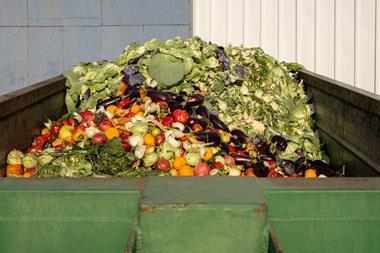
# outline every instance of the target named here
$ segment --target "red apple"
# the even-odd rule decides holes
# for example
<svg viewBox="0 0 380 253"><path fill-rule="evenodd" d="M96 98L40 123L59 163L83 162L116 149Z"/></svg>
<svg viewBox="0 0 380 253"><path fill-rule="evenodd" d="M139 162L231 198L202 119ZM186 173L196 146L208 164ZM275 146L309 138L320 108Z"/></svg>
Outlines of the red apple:
<svg viewBox="0 0 380 253"><path fill-rule="evenodd" d="M111 128L109 127L113 127L113 125L111 121L107 120L106 120L104 121L103 121L100 123L98 129L99 127L99 130L103 132L107 130L105 129Z"/></svg>
<svg viewBox="0 0 380 253"><path fill-rule="evenodd" d="M155 163L155 167L156 169L161 171L166 172L170 171L171 167L171 166L168 160L162 159L160 160Z"/></svg>
<svg viewBox="0 0 380 253"><path fill-rule="evenodd" d="M92 143L94 144L98 143L102 144L106 143L107 139L106 135L103 133L98 133L94 135L92 139Z"/></svg>
<svg viewBox="0 0 380 253"><path fill-rule="evenodd" d="M210 169L206 162L202 162L198 164L194 171L194 174L198 176L208 176L210 173Z"/></svg>
<svg viewBox="0 0 380 253"><path fill-rule="evenodd" d="M224 159L227 163L231 164L235 164L235 161L233 157L228 155L226 155L225 157L224 155Z"/></svg>

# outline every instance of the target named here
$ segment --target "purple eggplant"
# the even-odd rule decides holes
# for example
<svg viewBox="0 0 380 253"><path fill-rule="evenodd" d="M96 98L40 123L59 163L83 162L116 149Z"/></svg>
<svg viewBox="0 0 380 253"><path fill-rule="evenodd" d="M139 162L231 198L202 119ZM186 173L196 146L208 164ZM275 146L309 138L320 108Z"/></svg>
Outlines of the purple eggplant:
<svg viewBox="0 0 380 253"><path fill-rule="evenodd" d="M125 96L130 99L132 99L130 100L134 99L140 98L140 92L137 90L129 92L125 95Z"/></svg>
<svg viewBox="0 0 380 253"><path fill-rule="evenodd" d="M179 109L183 109L183 107L182 103L175 101L169 101L168 104L170 111L173 112L175 110Z"/></svg>
<svg viewBox="0 0 380 253"><path fill-rule="evenodd" d="M164 101L169 102L167 101L171 100L171 96L165 92L159 91L152 89L148 89L147 92L147 96L151 98L154 102L160 101Z"/></svg>
<svg viewBox="0 0 380 253"><path fill-rule="evenodd" d="M285 151L285 150L287 147L287 142L285 138L279 135L278 135L271 137L271 142L276 148L277 149L281 151Z"/></svg>
<svg viewBox="0 0 380 253"><path fill-rule="evenodd" d="M213 114L210 114L209 118L211 122L216 129L218 129L222 130L226 132L230 132L229 128L228 127L223 121L219 119L219 117Z"/></svg>
<svg viewBox="0 0 380 253"><path fill-rule="evenodd" d="M231 131L231 135L236 136L237 136L238 140L242 143L250 143L251 141L250 137L247 135L242 131L238 129L235 129Z"/></svg>
<svg viewBox="0 0 380 253"><path fill-rule="evenodd" d="M259 162L254 165L253 166L253 170L255 175L259 177L266 177L269 173L269 168L268 168L261 162Z"/></svg>
<svg viewBox="0 0 380 253"><path fill-rule="evenodd" d="M196 112L199 115L203 117L208 119L209 117L209 112L207 108L203 105L201 105L197 107Z"/></svg>
<svg viewBox="0 0 380 253"><path fill-rule="evenodd" d="M204 100L204 96L203 96L199 94L194 94L196 95L189 96L186 105L191 107L194 106L198 106L203 104Z"/></svg>
<svg viewBox="0 0 380 253"><path fill-rule="evenodd" d="M221 138L219 133L215 132L197 132L199 133L195 133L196 138L200 141L202 141L208 143L212 142L216 145L219 145L221 141Z"/></svg>
<svg viewBox="0 0 380 253"><path fill-rule="evenodd" d="M117 96L115 97L111 97L107 99L103 100L98 100L96 108L99 109L97 108L103 107L105 108L110 105L114 105L118 103L121 99L121 97Z"/></svg>
<svg viewBox="0 0 380 253"><path fill-rule="evenodd" d="M208 121L204 119L197 118L197 117L192 116L187 120L186 124L188 124L191 128L194 124L198 124L201 125L204 130L207 129L208 125Z"/></svg>
<svg viewBox="0 0 380 253"><path fill-rule="evenodd" d="M241 143L237 135L231 135L230 139L231 137L231 142L235 144L235 145L239 145L240 147Z"/></svg>
<svg viewBox="0 0 380 253"><path fill-rule="evenodd" d="M233 157L236 163L236 164L241 165L251 164L252 163L254 159L250 157L246 156L236 155L231 156Z"/></svg>

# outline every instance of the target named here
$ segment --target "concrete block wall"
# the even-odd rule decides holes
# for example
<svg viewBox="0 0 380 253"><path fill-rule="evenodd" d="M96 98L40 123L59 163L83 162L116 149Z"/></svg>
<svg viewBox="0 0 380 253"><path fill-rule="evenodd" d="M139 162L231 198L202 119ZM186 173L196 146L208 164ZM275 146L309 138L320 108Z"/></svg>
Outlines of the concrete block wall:
<svg viewBox="0 0 380 253"><path fill-rule="evenodd" d="M102 59L113 60L131 42L143 42L152 38L165 39L175 36L188 37L192 35L192 0L187 0L0 0L0 95L37 82L61 73L81 61L94 61Z"/></svg>

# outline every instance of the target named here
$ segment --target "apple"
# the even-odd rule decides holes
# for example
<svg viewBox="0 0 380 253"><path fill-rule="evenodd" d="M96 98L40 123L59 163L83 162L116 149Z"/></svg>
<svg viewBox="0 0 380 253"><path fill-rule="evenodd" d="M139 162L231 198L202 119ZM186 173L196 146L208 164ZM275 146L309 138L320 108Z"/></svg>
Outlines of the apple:
<svg viewBox="0 0 380 253"><path fill-rule="evenodd" d="M100 133L95 134L92 139L92 143L94 144L98 143L102 144L106 143L107 139L106 135L105 134L100 132Z"/></svg>
<svg viewBox="0 0 380 253"><path fill-rule="evenodd" d="M99 130L103 132L107 130L108 128L113 127L113 125L111 121L107 120L104 120L106 121L102 121L99 125L99 127L98 125Z"/></svg>
<svg viewBox="0 0 380 253"><path fill-rule="evenodd" d="M194 174L197 176L208 176L210 173L210 169L206 162L202 162L197 165L197 166L194 170Z"/></svg>
<svg viewBox="0 0 380 253"><path fill-rule="evenodd" d="M228 155L225 155L224 158L225 161L230 164L235 164L235 161L233 157Z"/></svg>
<svg viewBox="0 0 380 253"><path fill-rule="evenodd" d="M171 166L168 160L162 159L158 160L155 164L155 167L156 169L161 171L166 172L170 171L171 167Z"/></svg>

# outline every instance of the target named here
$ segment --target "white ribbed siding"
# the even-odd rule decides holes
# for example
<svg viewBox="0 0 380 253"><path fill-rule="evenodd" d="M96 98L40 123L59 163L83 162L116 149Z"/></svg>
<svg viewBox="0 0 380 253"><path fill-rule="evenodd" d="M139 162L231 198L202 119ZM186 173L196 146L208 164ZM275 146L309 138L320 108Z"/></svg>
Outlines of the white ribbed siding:
<svg viewBox="0 0 380 253"><path fill-rule="evenodd" d="M195 35L222 45L230 44L234 45L257 46L261 47L268 53L280 60L291 61L296 61L302 64L308 69L366 90L380 94L380 0L193 0L194 6L193 26Z"/></svg>

